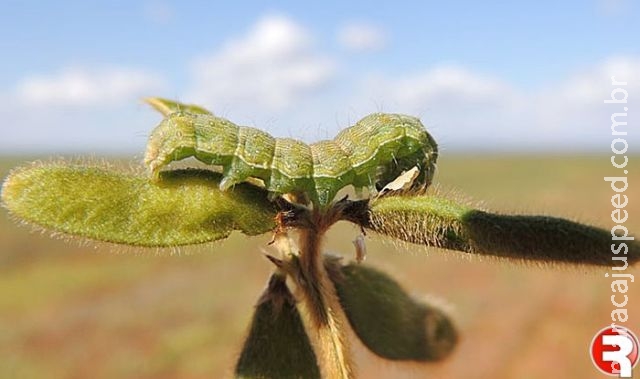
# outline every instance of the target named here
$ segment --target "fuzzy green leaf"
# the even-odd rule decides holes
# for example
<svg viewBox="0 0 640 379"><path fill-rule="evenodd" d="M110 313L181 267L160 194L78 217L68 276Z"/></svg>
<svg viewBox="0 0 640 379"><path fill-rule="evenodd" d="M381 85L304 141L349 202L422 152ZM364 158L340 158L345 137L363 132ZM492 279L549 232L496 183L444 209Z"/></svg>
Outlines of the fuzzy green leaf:
<svg viewBox="0 0 640 379"><path fill-rule="evenodd" d="M274 274L270 279L268 287L260 298L254 314L249 332L235 370L236 378L257 379L291 379L306 378L311 379L320 378L320 373L316 358L293 297L285 283L285 278Z"/></svg>
<svg viewBox="0 0 640 379"><path fill-rule="evenodd" d="M138 246L161 247L203 243L225 238L235 229L249 235L266 233L274 227L275 207L268 201L266 191L254 186L243 184L224 192L218 189L220 175L209 171L201 170L181 170L162 172L158 181L151 181L143 175L136 175L102 167L61 164L40 164L15 170L4 182L1 195L2 203L12 214L29 223L53 231L95 240Z"/></svg>
<svg viewBox="0 0 640 379"><path fill-rule="evenodd" d="M379 233L412 243L438 247L472 253L546 262L561 262L610 266L621 263L612 260L612 245L622 252L618 257L625 257L630 265L640 260L640 244L634 241L622 240L613 241L610 231L559 218L546 216L506 215L485 212L433 195L420 196L393 196L380 198L370 204L369 220L365 226ZM618 245L622 243L626 244L626 248Z"/></svg>
<svg viewBox="0 0 640 379"><path fill-rule="evenodd" d="M184 104L176 101L163 98L156 97L144 98L144 101L150 105L160 113L165 116L172 113L179 112L184 112L194 114L212 114L210 111L200 106L191 104Z"/></svg>
<svg viewBox="0 0 640 379"><path fill-rule="evenodd" d="M362 342L374 353L386 359L394 360L431 361L441 360L450 354L457 342L457 332L452 322L444 312L430 305L418 301L407 294L397 282L387 275L377 270L361 264L353 263L343 266L334 258L326 258L325 264L336 289L340 302L353 329Z"/></svg>

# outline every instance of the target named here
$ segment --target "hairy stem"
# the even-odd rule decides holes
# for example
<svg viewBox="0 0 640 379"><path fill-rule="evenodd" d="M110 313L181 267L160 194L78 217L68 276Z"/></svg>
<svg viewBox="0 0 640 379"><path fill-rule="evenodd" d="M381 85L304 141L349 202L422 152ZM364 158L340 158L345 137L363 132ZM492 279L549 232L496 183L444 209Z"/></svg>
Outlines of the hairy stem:
<svg viewBox="0 0 640 379"><path fill-rule="evenodd" d="M412 243L477 254L532 261L608 266L613 265L632 265L640 260L640 244L625 235L613 234L607 230L556 217L524 215L508 215L477 210L449 199L430 194L415 196L390 196L379 199L368 205L358 202L349 205L348 214L343 218L379 233ZM612 251L622 251L619 257L612 258ZM367 206L367 212L362 211Z"/></svg>
<svg viewBox="0 0 640 379"><path fill-rule="evenodd" d="M340 305L334 285L331 281L323 263L321 248L322 239L328 227L336 221L335 212L331 209L327 211L310 211L307 215L310 219L310 227L300 229L299 248L299 274L293 276L297 280L301 305L306 311L309 321L310 330L317 343L319 362L324 377L329 378L349 379L354 377L354 371L347 337L345 333L346 320Z"/></svg>

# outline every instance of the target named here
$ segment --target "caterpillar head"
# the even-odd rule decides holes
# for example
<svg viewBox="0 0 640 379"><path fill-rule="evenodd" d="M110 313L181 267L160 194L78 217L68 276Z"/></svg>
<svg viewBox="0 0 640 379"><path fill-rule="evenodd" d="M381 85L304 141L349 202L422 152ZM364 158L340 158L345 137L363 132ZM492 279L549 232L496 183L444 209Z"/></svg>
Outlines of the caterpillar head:
<svg viewBox="0 0 640 379"><path fill-rule="evenodd" d="M181 112L174 112L165 117L153 131L149 138L144 158L144 163L148 168L153 178L157 178L160 169L171 162L195 155L196 137L192 118L200 116Z"/></svg>

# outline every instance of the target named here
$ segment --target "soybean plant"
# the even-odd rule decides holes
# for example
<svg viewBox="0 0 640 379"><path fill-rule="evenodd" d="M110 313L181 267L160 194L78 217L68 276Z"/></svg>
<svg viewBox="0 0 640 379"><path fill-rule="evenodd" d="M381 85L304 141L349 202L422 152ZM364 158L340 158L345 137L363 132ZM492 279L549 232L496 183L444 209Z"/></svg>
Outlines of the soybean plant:
<svg viewBox="0 0 640 379"><path fill-rule="evenodd" d="M266 255L275 267L258 302L235 369L236 378L356 378L349 336L354 335L373 353L386 360L428 362L443 360L453 352L459 337L453 321L442 309L412 297L389 275L361 263L365 250L363 235L356 239L356 260L351 263L324 253L323 242L326 232L341 219L355 224L363 231L418 245L520 260L585 265L610 265L611 233L602 229L555 217L498 214L450 199L430 187L438 155L437 144L417 118L394 114L373 114L341 132L334 140L307 145L291 139L276 139L256 129L238 126L201 107L154 97L146 100L165 117L150 137L145 156L146 169L123 170L113 166L66 163L36 163L13 170L2 185L1 204L22 222L63 235L132 246L167 247L200 244L226 238L233 230L249 235L272 233L272 246L277 254ZM193 156L208 165L207 169L173 168L170 162ZM640 260L640 244L627 240L625 258L630 265ZM338 191L348 186L356 187L356 197L337 196Z"/></svg>

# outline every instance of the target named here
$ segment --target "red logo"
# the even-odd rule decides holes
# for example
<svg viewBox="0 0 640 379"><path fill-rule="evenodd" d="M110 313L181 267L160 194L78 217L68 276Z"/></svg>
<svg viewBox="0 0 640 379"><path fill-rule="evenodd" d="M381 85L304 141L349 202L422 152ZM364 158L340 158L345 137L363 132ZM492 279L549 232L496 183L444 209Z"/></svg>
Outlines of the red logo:
<svg viewBox="0 0 640 379"><path fill-rule="evenodd" d="M597 333L591 342L590 353L594 365L602 372L610 376L617 376L623 378L632 378L633 367L638 363L639 357L639 347L638 338L630 330L620 326L612 326L604 328Z"/></svg>

